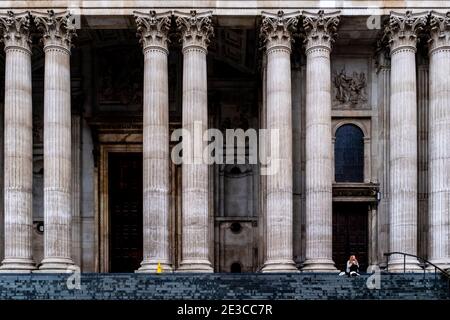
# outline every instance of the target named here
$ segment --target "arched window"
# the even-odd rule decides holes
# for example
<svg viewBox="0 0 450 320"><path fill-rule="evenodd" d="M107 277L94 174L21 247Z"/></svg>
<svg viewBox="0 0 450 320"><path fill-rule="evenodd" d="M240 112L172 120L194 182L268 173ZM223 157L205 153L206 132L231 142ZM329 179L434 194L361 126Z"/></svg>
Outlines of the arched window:
<svg viewBox="0 0 450 320"><path fill-rule="evenodd" d="M364 140L363 142L364 135L361 129L355 125L351 124L342 125L336 132L335 149L335 182L364 182Z"/></svg>

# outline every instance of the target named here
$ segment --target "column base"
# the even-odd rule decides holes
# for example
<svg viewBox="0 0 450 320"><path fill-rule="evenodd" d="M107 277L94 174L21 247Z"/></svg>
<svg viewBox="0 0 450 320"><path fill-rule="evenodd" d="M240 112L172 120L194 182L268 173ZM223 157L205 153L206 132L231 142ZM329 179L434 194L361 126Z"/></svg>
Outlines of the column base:
<svg viewBox="0 0 450 320"><path fill-rule="evenodd" d="M371 264L367 267L366 272L369 273L374 273L376 271L380 271L381 273L381 269L379 264Z"/></svg>
<svg viewBox="0 0 450 320"><path fill-rule="evenodd" d="M430 262L436 265L440 268L448 272L450 269L450 259L432 259L434 260L430 260ZM430 265L426 267L426 271L429 272L433 272L435 271L435 267L431 265Z"/></svg>
<svg viewBox="0 0 450 320"><path fill-rule="evenodd" d="M30 273L34 270L36 269L36 265L32 259L16 258L5 258L2 263L0 267L0 273Z"/></svg>
<svg viewBox="0 0 450 320"><path fill-rule="evenodd" d="M261 271L264 273L275 273L280 272L278 273L295 272L299 272L293 260L289 260L288 259L284 260L270 260L266 261Z"/></svg>
<svg viewBox="0 0 450 320"><path fill-rule="evenodd" d="M72 273L78 270L80 270L79 269L70 258L45 258L42 262L38 270L35 270L34 273Z"/></svg>
<svg viewBox="0 0 450 320"><path fill-rule="evenodd" d="M180 264L180 268L177 269L176 272L197 273L213 273L214 269L212 268L211 263L207 260L182 260Z"/></svg>
<svg viewBox="0 0 450 320"><path fill-rule="evenodd" d="M336 273L340 271L336 269L335 264L332 259L309 259L304 262L304 264L302 270L302 272L325 272Z"/></svg>
<svg viewBox="0 0 450 320"><path fill-rule="evenodd" d="M420 267L419 262L416 258L411 257L407 257L406 262L405 264L403 259L396 259L388 262L388 272L391 273L404 273L402 272L411 273L416 273L423 272L423 269Z"/></svg>
<svg viewBox="0 0 450 320"><path fill-rule="evenodd" d="M161 270L162 268L161 273L169 272L168 273L174 272L170 263L166 261L161 262L148 260L149 261L142 261L141 263L141 267L137 270L135 270L135 273L158 273L158 263L160 264Z"/></svg>

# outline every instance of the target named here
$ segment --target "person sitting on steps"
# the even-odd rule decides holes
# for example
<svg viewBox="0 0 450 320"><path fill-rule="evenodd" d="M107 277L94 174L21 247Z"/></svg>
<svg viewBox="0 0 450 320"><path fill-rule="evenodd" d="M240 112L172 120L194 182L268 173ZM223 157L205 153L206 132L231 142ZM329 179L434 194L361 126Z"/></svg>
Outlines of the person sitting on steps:
<svg viewBox="0 0 450 320"><path fill-rule="evenodd" d="M348 259L346 267L346 272L345 272L347 276L359 276L359 264L354 254L349 257L349 261Z"/></svg>

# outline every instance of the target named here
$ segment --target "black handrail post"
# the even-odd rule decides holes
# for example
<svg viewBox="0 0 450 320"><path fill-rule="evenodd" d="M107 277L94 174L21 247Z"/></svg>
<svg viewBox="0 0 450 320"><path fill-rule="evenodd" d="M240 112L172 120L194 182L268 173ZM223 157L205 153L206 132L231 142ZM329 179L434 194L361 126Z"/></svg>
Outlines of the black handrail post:
<svg viewBox="0 0 450 320"><path fill-rule="evenodd" d="M386 272L389 273L389 261L390 255L388 254L386 254Z"/></svg>
<svg viewBox="0 0 450 320"><path fill-rule="evenodd" d="M424 264L423 273L423 281L425 281L426 267L425 268L426 264L424 260L422 260L423 266Z"/></svg>
<svg viewBox="0 0 450 320"><path fill-rule="evenodd" d="M450 297L450 277L448 277L447 279L448 289L448 293Z"/></svg>
<svg viewBox="0 0 450 320"><path fill-rule="evenodd" d="M436 287L437 279L437 269L435 265L434 267L434 284Z"/></svg>
<svg viewBox="0 0 450 320"><path fill-rule="evenodd" d="M406 255L402 255L404 256L404 273L406 273Z"/></svg>

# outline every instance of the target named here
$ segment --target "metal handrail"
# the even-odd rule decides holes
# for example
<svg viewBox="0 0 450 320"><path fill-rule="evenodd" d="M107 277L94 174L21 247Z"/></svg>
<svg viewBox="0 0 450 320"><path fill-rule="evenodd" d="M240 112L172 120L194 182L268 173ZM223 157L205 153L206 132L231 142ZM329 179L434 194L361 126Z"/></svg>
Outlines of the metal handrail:
<svg viewBox="0 0 450 320"><path fill-rule="evenodd" d="M385 255L383 256L389 257L392 255L398 254L399 255L403 255L403 273L406 273L406 258L407 256L416 258L424 264L426 265L430 265L434 267L434 271L435 279L436 280L437 271L438 271L443 275L444 275L447 280L447 286L449 294L450 294L450 272L448 272L422 257L415 255L402 252L388 252L383 254ZM386 268L386 272L389 272L389 264L387 261ZM426 267L423 268L424 275L424 279L425 279L426 269Z"/></svg>

